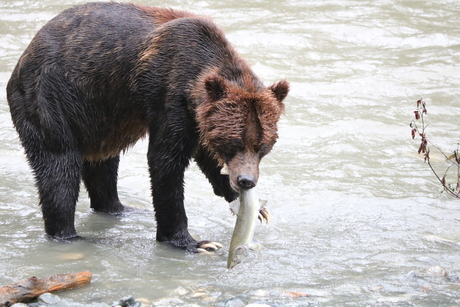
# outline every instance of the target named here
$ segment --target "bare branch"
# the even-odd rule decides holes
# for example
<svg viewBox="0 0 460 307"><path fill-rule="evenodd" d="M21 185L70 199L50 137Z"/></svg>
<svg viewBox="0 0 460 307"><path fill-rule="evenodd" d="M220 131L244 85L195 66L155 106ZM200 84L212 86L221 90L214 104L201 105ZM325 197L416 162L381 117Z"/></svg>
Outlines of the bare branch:
<svg viewBox="0 0 460 307"><path fill-rule="evenodd" d="M427 114L426 103L421 99L417 101L417 108L414 112L416 121L410 122L412 140L418 135L421 140L418 150L418 154L424 153L424 162L426 162L437 179L445 191L452 196L460 199L460 165L459 144L457 144L457 150L454 150L454 155L448 156L437 146L427 139L425 131L428 125L425 125L424 116ZM446 159L450 163L442 177L437 173L432 164L430 158L430 150L428 146L428 143L439 151ZM451 184L447 182L446 178L452 166L457 167L456 182L454 189ZM421 120L421 131L417 124L417 120Z"/></svg>

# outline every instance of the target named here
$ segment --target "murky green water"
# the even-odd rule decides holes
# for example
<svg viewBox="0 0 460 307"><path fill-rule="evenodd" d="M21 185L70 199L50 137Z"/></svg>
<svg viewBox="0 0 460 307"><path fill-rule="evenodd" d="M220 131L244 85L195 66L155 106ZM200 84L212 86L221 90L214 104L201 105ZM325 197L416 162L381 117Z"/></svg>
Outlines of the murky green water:
<svg viewBox="0 0 460 307"><path fill-rule="evenodd" d="M17 60L38 29L47 21L66 8L85 1L29 1L1 0L0 5L0 221L0 286L34 275L43 277L54 274L90 270L93 274L93 284L82 289L61 293L62 297L88 305L109 304L128 294L155 302L163 298L175 298L168 305L193 304L207 306L235 304L234 297L245 303L263 303L273 306L453 306L460 304L460 282L454 277L460 274L460 202L439 193L438 184L421 157L416 154L417 142L411 140L409 126L416 101L422 96L428 103L428 132L431 139L444 150L454 150L459 141L460 89L460 1L295 1L137 1L142 4L168 6L211 15L227 34L229 39L253 65L254 69L268 84L281 78L289 79L292 86L285 115L280 122L280 139L272 153L264 159L261 167L260 194L269 201L273 222L257 228L255 237L265 248L231 271L226 269L226 250L214 256L192 255L169 249L155 242L155 226L146 161L146 142L141 142L124 156L121 163L119 187L121 201L137 210L122 217L111 217L90 212L88 199L83 188L77 212L77 231L89 240L72 244L57 244L46 240L33 179L10 119L5 94L6 83ZM186 205L191 230L197 237L219 241L228 247L234 221L224 200L214 196L204 176L192 165L186 174ZM441 266L448 272L448 277L438 277L425 271L434 266ZM309 294L297 298L290 292ZM437 167L442 170L444 165L439 157Z"/></svg>

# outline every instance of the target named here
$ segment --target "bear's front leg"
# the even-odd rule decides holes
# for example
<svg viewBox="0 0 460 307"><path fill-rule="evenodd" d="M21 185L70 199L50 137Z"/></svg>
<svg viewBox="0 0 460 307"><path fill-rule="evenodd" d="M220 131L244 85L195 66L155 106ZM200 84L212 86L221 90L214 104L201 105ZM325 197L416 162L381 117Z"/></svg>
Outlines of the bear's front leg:
<svg viewBox="0 0 460 307"><path fill-rule="evenodd" d="M202 252L206 250L215 250L220 247L222 247L219 243L207 241L197 241L188 233L188 221L184 206L184 172L189 163L190 156L183 152L179 154L177 146L180 142L168 142L172 147L165 146L163 141L161 145L151 132L148 155L150 178L151 176L151 186L156 219L157 223L157 230L156 237L157 241L171 244L177 247L183 248L191 252Z"/></svg>
<svg viewBox="0 0 460 307"><path fill-rule="evenodd" d="M197 164L200 168L204 175L206 176L213 187L214 193L218 196L224 197L227 202L231 202L237 199L239 195L236 191L232 189L229 180L229 176L222 173L222 168L218 162L208 150L204 147L200 147L196 154L194 158Z"/></svg>

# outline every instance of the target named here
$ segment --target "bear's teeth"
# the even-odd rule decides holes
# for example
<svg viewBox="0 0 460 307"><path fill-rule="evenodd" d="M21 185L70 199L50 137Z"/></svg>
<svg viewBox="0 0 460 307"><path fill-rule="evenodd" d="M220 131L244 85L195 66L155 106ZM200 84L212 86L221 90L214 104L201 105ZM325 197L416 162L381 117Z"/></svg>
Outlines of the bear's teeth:
<svg viewBox="0 0 460 307"><path fill-rule="evenodd" d="M224 164L224 165L221 170L220 173L223 175L229 175L229 172L227 164Z"/></svg>

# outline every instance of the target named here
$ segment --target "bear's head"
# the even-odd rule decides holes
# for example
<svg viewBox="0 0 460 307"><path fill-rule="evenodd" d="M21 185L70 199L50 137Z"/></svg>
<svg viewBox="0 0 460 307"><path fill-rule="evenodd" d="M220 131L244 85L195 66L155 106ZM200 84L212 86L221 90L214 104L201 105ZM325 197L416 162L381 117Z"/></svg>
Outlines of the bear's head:
<svg viewBox="0 0 460 307"><path fill-rule="evenodd" d="M207 147L223 168L227 170L232 188L236 191L253 188L257 183L259 175L259 165L261 158L271 151L278 137L277 128L277 123L284 109L283 101L289 90L289 82L281 81L266 88L256 88L248 89L215 74L207 77L204 81L206 97L196 110L198 126L200 131L201 144Z"/></svg>

